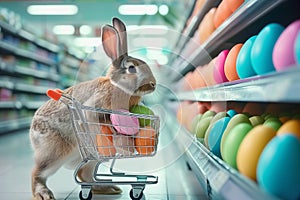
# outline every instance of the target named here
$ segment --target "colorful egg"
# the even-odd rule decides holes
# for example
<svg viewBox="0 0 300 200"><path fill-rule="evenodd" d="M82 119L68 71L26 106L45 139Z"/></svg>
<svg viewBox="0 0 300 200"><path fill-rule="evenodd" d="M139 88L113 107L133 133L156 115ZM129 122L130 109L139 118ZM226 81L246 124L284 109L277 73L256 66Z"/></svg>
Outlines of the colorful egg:
<svg viewBox="0 0 300 200"><path fill-rule="evenodd" d="M296 41L297 35L300 29L300 20L297 20L289 25L282 33L278 39L274 47L273 54L273 62L275 67L277 71L281 71L294 66L296 64L296 60L294 52L294 45Z"/></svg>
<svg viewBox="0 0 300 200"><path fill-rule="evenodd" d="M230 117L230 120L225 130L224 131L223 135L222 135L220 147L221 151L222 158L223 157L224 145L224 143L229 132L237 125L241 123L246 123L251 124L251 123L248 116L244 114L238 114L234 115L231 119Z"/></svg>
<svg viewBox="0 0 300 200"><path fill-rule="evenodd" d="M113 133L111 129L111 127L103 125L102 125L100 129L100 133L98 134L96 134L96 139L97 149L100 155L103 156L113 157L115 155L116 151L116 150L113 144Z"/></svg>
<svg viewBox="0 0 300 200"><path fill-rule="evenodd" d="M227 78L230 81L238 80L239 78L238 73L237 75L236 64L236 60L240 50L242 48L243 44L239 43L232 47L227 56L226 59L224 67L224 71Z"/></svg>
<svg viewBox="0 0 300 200"><path fill-rule="evenodd" d="M267 144L260 157L257 168L257 179L259 184L263 189L272 194L282 199L296 200L300 198L300 158L300 140L295 136L291 134L286 134L284 135L276 136Z"/></svg>
<svg viewBox="0 0 300 200"><path fill-rule="evenodd" d="M115 114L111 114L110 117L112 123L114 127L117 131L119 133L127 135L132 135L136 134L139 130L139 122L138 118L133 116L127 115ZM126 110L121 109L117 111L120 111L126 113L130 113Z"/></svg>
<svg viewBox="0 0 300 200"><path fill-rule="evenodd" d="M254 71L259 75L265 74L269 72L275 71L275 69L272 58L273 50L274 47L277 40L282 32L283 32L284 28L282 25L275 23L271 23L264 27L259 33L253 45L251 52L251 60Z"/></svg>
<svg viewBox="0 0 300 200"><path fill-rule="evenodd" d="M215 27L213 23L214 17L216 12L216 8L212 8L204 17L202 21L199 26L199 39L201 44L207 40L214 31L215 29Z"/></svg>
<svg viewBox="0 0 300 200"><path fill-rule="evenodd" d="M142 155L149 155L153 154L158 141L157 140L157 135L155 130L149 126L145 126L147 127L141 129L138 134L134 137L134 141L135 147L138 153Z"/></svg>
<svg viewBox="0 0 300 200"><path fill-rule="evenodd" d="M154 115L154 112L149 108L145 106L141 105L135 105L130 108L130 112L138 114L150 115ZM140 117L142 118L138 118L140 126L144 127L145 126L149 126L151 122L151 120L150 119L145 117Z"/></svg>
<svg viewBox="0 0 300 200"><path fill-rule="evenodd" d="M238 75L241 79L249 77L256 75L251 62L251 53L252 47L255 41L257 36L252 36L246 41L240 50L236 61L236 68Z"/></svg>
<svg viewBox="0 0 300 200"><path fill-rule="evenodd" d="M230 120L230 118L229 117L225 117L215 122L213 126L210 131L208 138L208 144L209 148L216 156L221 157L220 146L221 140L223 133L227 126Z"/></svg>
<svg viewBox="0 0 300 200"><path fill-rule="evenodd" d="M224 66L226 58L229 52L229 50L223 50L218 56L216 61L215 66L213 73L214 78L217 83L221 83L226 82L229 80L226 77L224 70Z"/></svg>
<svg viewBox="0 0 300 200"><path fill-rule="evenodd" d="M232 167L236 169L237 167L236 162L236 158L237 154L240 144L246 135L253 127L253 126L247 123L241 123L237 125L236 125L229 133L224 142L224 152L222 155L223 160Z"/></svg>
<svg viewBox="0 0 300 200"><path fill-rule="evenodd" d="M221 2L217 8L216 13L213 20L213 23L216 28L220 26L233 12L230 7L228 3L224 1L221 1Z"/></svg>
<svg viewBox="0 0 300 200"><path fill-rule="evenodd" d="M298 119L291 119L293 120L289 120L286 122L278 129L277 134L277 135L288 134L286 133L293 134L299 138L300 140L300 120Z"/></svg>
<svg viewBox="0 0 300 200"><path fill-rule="evenodd" d="M239 147L236 160L238 170L244 175L252 179L252 180L256 180L256 173L258 161L261 154L263 150L270 140L276 135L276 131L272 128L266 126L260 125L259 125L255 127L250 131L248 133L244 138Z"/></svg>
<svg viewBox="0 0 300 200"><path fill-rule="evenodd" d="M300 65L300 32L299 30L294 46L294 52L296 60L298 64L299 67Z"/></svg>

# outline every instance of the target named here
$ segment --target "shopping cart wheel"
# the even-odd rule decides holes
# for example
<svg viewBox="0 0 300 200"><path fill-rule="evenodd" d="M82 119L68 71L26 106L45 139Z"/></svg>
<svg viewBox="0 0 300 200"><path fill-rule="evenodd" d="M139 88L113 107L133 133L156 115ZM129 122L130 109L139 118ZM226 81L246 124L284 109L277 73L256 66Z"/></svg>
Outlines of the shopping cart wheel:
<svg viewBox="0 0 300 200"><path fill-rule="evenodd" d="M143 190L139 191L135 191L135 192L134 194L134 189L131 189L129 194L131 199L134 200L138 200L145 199L145 197L143 193Z"/></svg>
<svg viewBox="0 0 300 200"><path fill-rule="evenodd" d="M91 200L92 198L92 194L91 189L88 193L84 194L83 193L82 189L79 194L79 196L80 200Z"/></svg>

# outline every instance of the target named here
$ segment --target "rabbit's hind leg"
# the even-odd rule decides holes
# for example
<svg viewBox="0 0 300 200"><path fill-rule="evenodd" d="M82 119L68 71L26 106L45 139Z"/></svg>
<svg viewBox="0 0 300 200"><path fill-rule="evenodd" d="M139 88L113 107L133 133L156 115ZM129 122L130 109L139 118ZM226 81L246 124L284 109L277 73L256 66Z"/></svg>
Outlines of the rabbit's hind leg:
<svg viewBox="0 0 300 200"><path fill-rule="evenodd" d="M65 141L61 138L57 131L51 130L51 133L40 133L36 131L31 130L32 145L35 152L34 153L35 165L32 171L31 177L32 183L32 192L34 199L39 200L53 200L55 199L53 194L46 184L47 178L55 173L60 167L64 165L70 154L76 147Z"/></svg>

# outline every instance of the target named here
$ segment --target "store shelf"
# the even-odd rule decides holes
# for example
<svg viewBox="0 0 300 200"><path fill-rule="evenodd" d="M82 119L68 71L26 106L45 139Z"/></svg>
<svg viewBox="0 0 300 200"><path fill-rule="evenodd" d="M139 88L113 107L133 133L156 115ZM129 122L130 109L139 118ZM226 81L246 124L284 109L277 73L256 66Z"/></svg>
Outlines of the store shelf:
<svg viewBox="0 0 300 200"><path fill-rule="evenodd" d="M53 65L56 65L57 63L53 60L37 55L34 53L26 50L20 49L17 47L16 47L13 45L6 42L0 41L0 49L5 50L3 51L8 51L9 53L13 53L15 55L31 59L51 66Z"/></svg>
<svg viewBox="0 0 300 200"><path fill-rule="evenodd" d="M30 117L26 118L23 118L11 120L5 121L0 121L0 134L6 133L12 131L14 131L20 129L28 128L30 125L32 118Z"/></svg>
<svg viewBox="0 0 300 200"><path fill-rule="evenodd" d="M60 76L57 74L49 72L37 70L38 69L34 69L23 67L18 65L14 65L8 64L2 61L0 61L0 70L10 73L15 73L27 76L30 76L42 79L45 79L57 82L60 80Z"/></svg>
<svg viewBox="0 0 300 200"><path fill-rule="evenodd" d="M237 171L229 166L219 158L213 154L195 137L183 127L179 125L176 121L175 115L172 115L172 112L168 112L169 121L172 121L172 130L169 130L170 133L176 133L177 135L175 139L176 146L180 149L185 149L185 153L186 159L189 165L200 183L205 191L207 191L207 195L209 199L247 200L255 200L259 199L268 200L274 200L278 199L264 192L255 182L242 175Z"/></svg>
<svg viewBox="0 0 300 200"><path fill-rule="evenodd" d="M22 83L13 83L15 82L4 80L6 81L0 80L0 89L1 87L5 88L22 92L25 92L39 94L45 94L49 87L43 86L34 85Z"/></svg>
<svg viewBox="0 0 300 200"><path fill-rule="evenodd" d="M0 104L0 109L18 109L22 108L22 103L18 101L1 101Z"/></svg>
<svg viewBox="0 0 300 200"><path fill-rule="evenodd" d="M247 101L270 102L300 102L300 86L299 82L300 72L300 66L296 66L294 67L282 72L274 72L267 75L261 76L257 76L245 79L229 82L219 85L213 86L191 91L177 93L173 100L179 100L202 101Z"/></svg>
<svg viewBox="0 0 300 200"><path fill-rule="evenodd" d="M184 48L186 43L191 39L198 28L200 23L204 17L207 12L212 8L218 6L218 5L220 2L220 0L206 0L206 1L203 5L203 6L197 14L191 21L189 25L188 25L183 33L184 34L181 34L178 40L178 42L173 51L174 52L176 58L179 54L180 55ZM174 63L170 64L173 65ZM171 59L172 60L175 58Z"/></svg>
<svg viewBox="0 0 300 200"><path fill-rule="evenodd" d="M0 27L9 32L13 34L31 42L43 48L56 53L59 52L60 48L58 45L54 44L40 38L39 38L35 35L23 29L17 29L11 25L4 22L0 20Z"/></svg>
<svg viewBox="0 0 300 200"><path fill-rule="evenodd" d="M14 88L14 83L10 81L2 80L0 80L0 88L4 88L13 90Z"/></svg>
<svg viewBox="0 0 300 200"><path fill-rule="evenodd" d="M178 63L177 66L173 66L181 73L174 73L172 79L175 81L179 80L184 75L190 71L193 71L197 66L205 64L209 62L210 58L209 54L214 51L227 41L228 39L237 34L255 21L281 4L288 0L275 0L271 1L267 0L248 0L237 9L228 19L224 21L200 47L192 54L188 57L184 59L182 58L182 62Z"/></svg>
<svg viewBox="0 0 300 200"><path fill-rule="evenodd" d="M28 101L24 102L20 101L1 101L0 104L0 109L20 109L25 108L31 110L35 110L37 109L45 103L45 101Z"/></svg>
<svg viewBox="0 0 300 200"><path fill-rule="evenodd" d="M49 88L50 87L42 86L34 85L22 83L16 83L14 89L18 91L31 93L40 94L45 94L46 92Z"/></svg>
<svg viewBox="0 0 300 200"><path fill-rule="evenodd" d="M243 176L233 169L229 168L225 163L206 149L206 147L195 139L195 140L186 152L186 156L191 168L195 173L199 181L206 181L201 185L205 184L208 192L208 196L212 199L223 199L238 200L242 199L245 200L249 199L253 200L260 199L268 200L269 199L275 200L276 198L269 195L260 189L258 185L254 182ZM205 179L202 178L205 177Z"/></svg>

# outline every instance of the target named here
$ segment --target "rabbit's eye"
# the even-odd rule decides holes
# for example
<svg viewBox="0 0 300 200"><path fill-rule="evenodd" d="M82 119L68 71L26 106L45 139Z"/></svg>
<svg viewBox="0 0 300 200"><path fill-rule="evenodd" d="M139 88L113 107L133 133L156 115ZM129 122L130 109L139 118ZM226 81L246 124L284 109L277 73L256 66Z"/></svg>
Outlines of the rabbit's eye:
<svg viewBox="0 0 300 200"><path fill-rule="evenodd" d="M131 65L128 67L128 71L131 73L136 73L136 69L135 66Z"/></svg>

